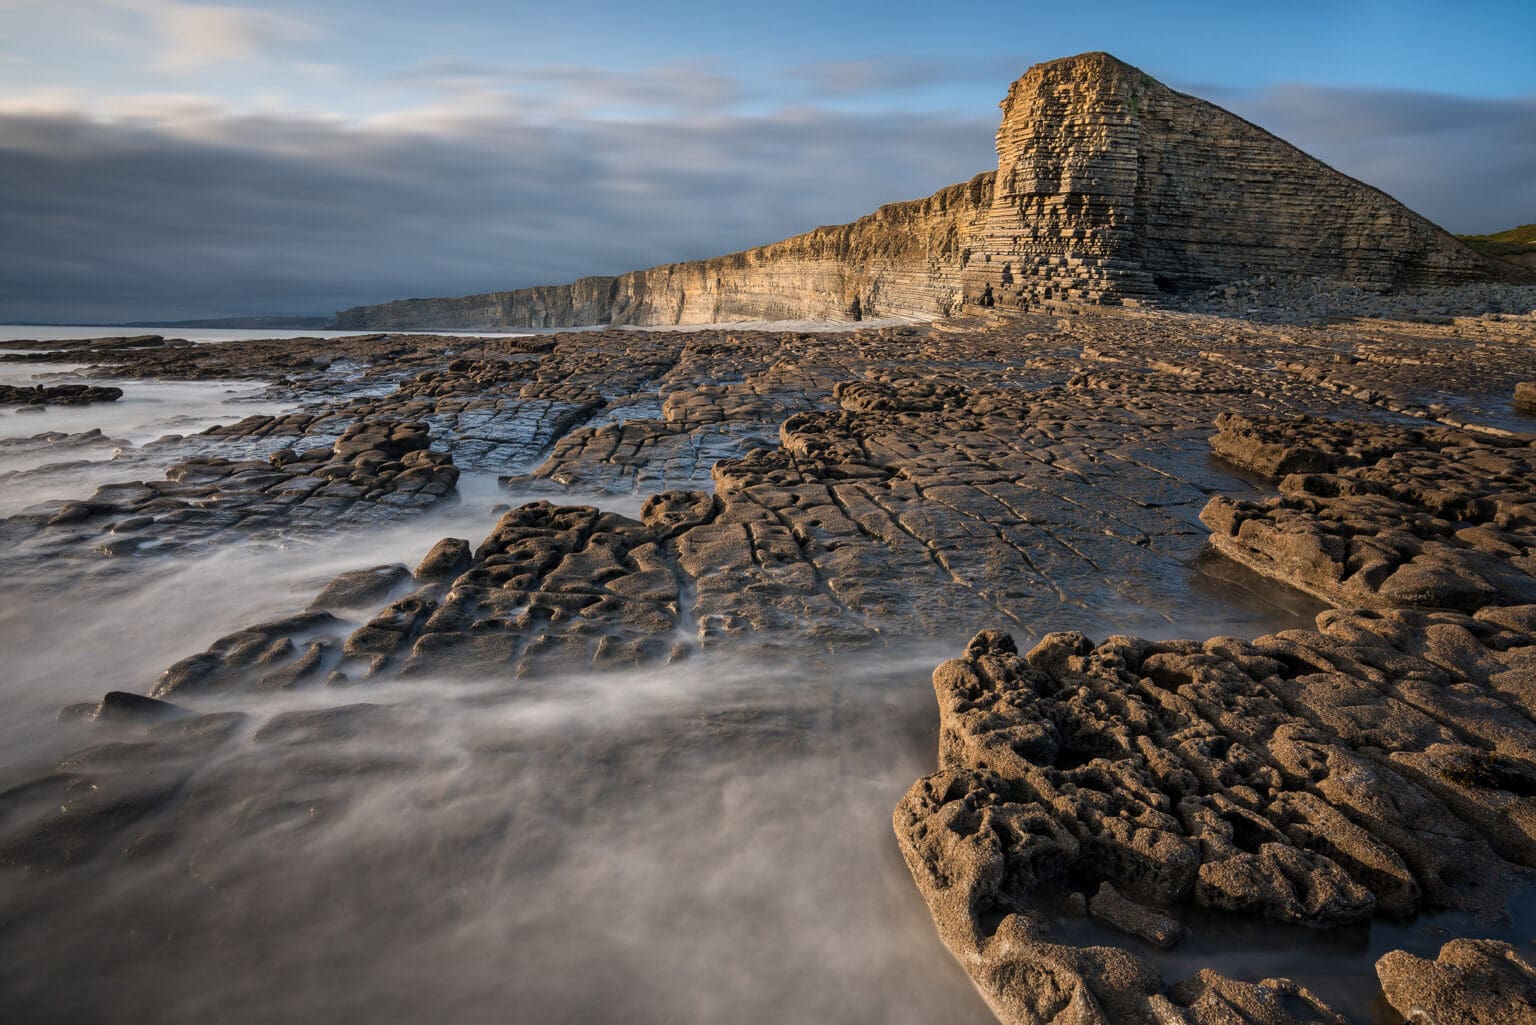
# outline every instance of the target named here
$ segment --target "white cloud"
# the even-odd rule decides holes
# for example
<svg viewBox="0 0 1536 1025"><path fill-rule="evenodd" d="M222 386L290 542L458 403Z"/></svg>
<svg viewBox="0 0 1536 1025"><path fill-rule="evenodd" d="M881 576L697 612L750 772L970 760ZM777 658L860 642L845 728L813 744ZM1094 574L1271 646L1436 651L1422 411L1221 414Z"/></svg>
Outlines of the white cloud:
<svg viewBox="0 0 1536 1025"><path fill-rule="evenodd" d="M281 48L313 41L324 34L321 25L308 19L253 7L227 6L171 0L107 0L111 5L143 17L156 37L157 50L150 66L155 70L168 73L183 73L203 70L231 62L251 60Z"/></svg>

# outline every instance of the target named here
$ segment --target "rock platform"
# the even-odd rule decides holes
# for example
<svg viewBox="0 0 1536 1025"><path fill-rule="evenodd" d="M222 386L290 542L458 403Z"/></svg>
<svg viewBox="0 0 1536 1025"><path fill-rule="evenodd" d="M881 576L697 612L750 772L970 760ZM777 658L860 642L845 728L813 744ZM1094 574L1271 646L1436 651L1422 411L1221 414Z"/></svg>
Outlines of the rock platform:
<svg viewBox="0 0 1536 1025"><path fill-rule="evenodd" d="M113 462L143 473L0 520L7 574L18 594L54 594L63 581L129 584L238 545L324 550L330 540L412 523L427 540L416 552L380 551L214 639L193 636L155 677L83 681L59 698L80 748L7 785L0 855L7 872L53 872L150 855L227 806L247 829L296 814L284 795L220 804L250 767L301 750L315 772L389 781L407 770L396 756L432 727L392 697L409 684L536 689L576 675L721 659L817 658L834 667L926 642L966 651L933 674L940 713L938 768L903 797L894 820L900 848L944 942L1004 1022L1338 1021L1321 984L1206 969L1166 980L1152 960L1215 917L1330 932L1444 912L1496 920L1536 865L1536 443L1514 397L1536 374L1536 318L1523 314L1302 325L1163 311L1104 309L1065 315L982 318L841 333L599 330L520 338L371 335L242 343L242 351L163 338L18 344L28 362L87 363L91 379L247 380L284 408L137 445L94 434L35 434L6 443L19 452L117 447ZM1424 1007L1455 1021L1518 1022L1532 985L1528 951L1469 932L1429 958L1403 950L1380 958L1381 997L1405 1017ZM478 520L461 518L469 476L499 496ZM1116 942L1078 943L1072 921L1113 932ZM1489 1001L1455 1005L1456 987L1477 985Z"/></svg>

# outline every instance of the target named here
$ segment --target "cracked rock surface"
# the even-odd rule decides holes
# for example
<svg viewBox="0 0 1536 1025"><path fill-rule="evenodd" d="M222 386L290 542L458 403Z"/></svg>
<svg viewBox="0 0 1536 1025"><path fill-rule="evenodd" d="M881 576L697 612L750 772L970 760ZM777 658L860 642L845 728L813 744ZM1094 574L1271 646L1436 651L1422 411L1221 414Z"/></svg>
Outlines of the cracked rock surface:
<svg viewBox="0 0 1536 1025"><path fill-rule="evenodd" d="M479 767L491 750L500 782L552 760L567 767L545 804L584 794L629 756L606 735L572 760L553 739L497 738L490 719L470 749L432 747L438 725L401 695L468 681L510 699L609 673L684 673L718 659L824 659L813 695L708 719L704 739L768 730L765 759L850 716L836 670L936 644L968 650L933 674L940 710L938 771L910 789L894 817L900 848L945 944L1000 1018L1013 1022L1336 1022L1342 1012L1304 970L1247 971L1222 959L1165 968L1229 921L1329 938L1440 915L1492 921L1528 888L1536 859L1536 448L1513 396L1536 375L1536 320L1513 315L1433 323L1373 320L1309 327L1163 312L1106 312L880 327L835 336L791 331L581 332L514 339L379 335L250 343L242 352L157 337L18 344L27 362L93 363L83 377L255 382L267 409L150 442L89 430L16 432L0 449L42 464L10 472L7 482L54 479L65 458L130 474L0 520L4 564L20 597L48 597L64 579L125 588L249 544L310 553L414 523L426 540L410 551L380 545L215 630L189 630L168 611L145 615L145 631L174 637L174 653L138 676L79 680L60 690L70 737L101 736L5 782L0 858L9 873L52 872L154 856L226 817L252 837L268 825L331 820L429 763ZM1380 952L1380 997L1401 1014L1515 1022L1530 984L1528 949L1469 930L1437 948ZM475 836L514 836L488 786L463 799L486 809ZM197 849L193 879L216 878L236 855L217 844ZM1455 1005L1457 986L1487 989L1491 1002ZM918 764L875 801L882 819ZM836 795L852 785L843 774L805 791Z"/></svg>

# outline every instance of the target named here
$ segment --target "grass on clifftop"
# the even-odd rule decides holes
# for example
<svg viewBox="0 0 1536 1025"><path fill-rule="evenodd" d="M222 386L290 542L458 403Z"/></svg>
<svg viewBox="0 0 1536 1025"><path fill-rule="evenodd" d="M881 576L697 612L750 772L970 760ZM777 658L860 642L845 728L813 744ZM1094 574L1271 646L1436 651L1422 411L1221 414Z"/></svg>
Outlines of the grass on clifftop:
<svg viewBox="0 0 1536 1025"><path fill-rule="evenodd" d="M1457 236L1473 248L1487 256L1497 256L1536 251L1536 224L1528 224L1497 233L1485 235L1465 235Z"/></svg>

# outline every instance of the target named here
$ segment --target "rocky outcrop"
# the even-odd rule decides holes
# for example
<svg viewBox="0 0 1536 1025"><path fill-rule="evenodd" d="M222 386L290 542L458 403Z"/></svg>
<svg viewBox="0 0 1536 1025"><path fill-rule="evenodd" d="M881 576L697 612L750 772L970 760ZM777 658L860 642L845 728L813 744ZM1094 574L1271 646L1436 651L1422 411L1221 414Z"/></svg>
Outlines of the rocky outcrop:
<svg viewBox="0 0 1536 1025"><path fill-rule="evenodd" d="M1533 1025L1536 1021L1536 963L1511 944L1499 941L1457 939L1446 944L1433 962L1396 950L1382 957L1377 966L1385 1000L1405 1022L1429 1021L1441 1025Z"/></svg>
<svg viewBox="0 0 1536 1025"><path fill-rule="evenodd" d="M596 324L610 322L616 278L592 275L572 283L451 298L404 299L373 306L361 307L337 313L333 327L343 330L397 330L486 329L511 326L541 328Z"/></svg>
<svg viewBox="0 0 1536 1025"><path fill-rule="evenodd" d="M1344 281L1377 291L1493 280L1533 281L1531 273L1485 257L1374 188L1341 174L1226 110L1173 90L1107 54L1091 53L1035 66L1009 89L997 138L998 168L922 200L891 204L860 220L735 254L560 285L447 299L406 300L342 311L335 322L342 329L408 329L546 327L600 324L666 325L802 319L837 322L876 317L944 318L968 306L1024 310L1064 304L1139 302L1268 273Z"/></svg>
<svg viewBox="0 0 1536 1025"><path fill-rule="evenodd" d="M1521 382L1516 384L1513 395L1513 404L1515 408L1528 413L1536 413L1536 382Z"/></svg>
<svg viewBox="0 0 1536 1025"><path fill-rule="evenodd" d="M1479 610L1485 606L1536 603L1536 438L1441 428L1422 430L1376 424L1222 415L1211 446L1220 457L1279 480L1279 495L1256 500L1215 496L1201 514L1217 550L1250 568L1341 607Z"/></svg>
<svg viewBox="0 0 1536 1025"><path fill-rule="evenodd" d="M295 534L346 525L370 525L421 512L452 493L460 476L449 453L431 450L426 424L381 418L350 424L334 443L304 450L278 449L265 458L234 460L219 456L192 457L170 466L163 479L104 484L85 500L43 502L24 509L8 522L16 538L27 537L42 542L51 557L72 555L107 556L186 554L230 541Z"/></svg>
<svg viewBox="0 0 1536 1025"><path fill-rule="evenodd" d="M1378 290L1517 277L1374 188L1347 177L1224 109L1167 87L1107 54L1088 54L1037 66L1010 88L997 138L999 164L994 201L966 274L967 295L977 296L989 287L998 305L1029 307L1044 301L1104 302L1185 291L1270 272L1353 282Z"/></svg>
<svg viewBox="0 0 1536 1025"><path fill-rule="evenodd" d="M208 851L174 847L209 823L242 865L247 840L271 841L273 823L353 816L350 800L318 800L314 782L372 778L390 789L403 778L400 757L425 757L461 780L464 756L508 759L486 772L496 795L553 752L573 760L575 787L604 787L622 772L646 776L609 756L628 747L527 747L497 710L501 690L536 700L575 690L572 721L590 719L586 667L622 669L711 655L848 654L816 690L887 735L922 721L851 696L842 666L866 667L920 638L959 648L980 624L993 630L934 678L941 706L940 766L910 792L895 820L903 852L948 946L1007 1022L1336 1022L1325 1002L1355 1014L1329 978L1242 964L1249 930L1350 929L1318 941L1334 951L1376 918L1447 908L1445 941L1498 908L1520 866L1536 867L1536 606L1520 589L1536 554L1530 438L1516 437L1509 397L1536 377L1536 317L1497 317L1430 325L1376 320L1302 329L1158 311L1098 310L1073 317L1012 316L841 333L596 331L510 339L385 336L257 341L242 347L85 343L26 353L135 379L273 378L274 391L299 403L184 438L168 437L123 457L157 461L142 483L114 483L0 522L0 542L17 607L65 581L109 586L171 569L161 558L261 538L306 542L352 527L370 543L281 599L202 637L191 629L154 687L131 674L60 685L73 699L112 689L68 712L92 744L7 785L0 865L26 868L25 893L55 870L99 860L109 870L59 877L68 904L91 922L117 889L114 861L173 854L207 908ZM1523 946L1450 944L1437 963L1392 954L1381 987L1394 1007L1463 1021L1497 1016L1525 999ZM463 691L488 731L473 743L408 732L436 719L411 696ZM1314 593L1352 607L1326 610L1210 552L1201 523L1236 524L1232 549L1280 581L1322 580ZM499 860L522 818L501 813L487 843L459 843L461 818L434 849ZM463 468L503 475L496 499L466 487L453 521L432 521ZM1428 588L1404 608L1400 584L1447 566L1488 600ZM10 453L111 443L101 433L15 438ZM785 720L797 745L828 719L823 699ZM279 744L303 757L303 777L267 775ZM1505 997L1454 1018L1457 985ZM410 548L371 527L422 515ZM145 610L153 632L181 636L175 606ZM1261 496L1236 471L1283 479L1279 495ZM668 732L658 755L691 771ZM465 803L432 785L428 804Z"/></svg>
<svg viewBox="0 0 1536 1025"><path fill-rule="evenodd" d="M1216 985L1261 1004L1265 989L1304 996L1296 982L1237 983L1211 973L1168 987L1151 965L1126 949L1074 945L1055 938L1060 917L1084 911L1160 947L1178 942L1184 932L1177 918L1190 907L1327 929L1383 914L1401 919L1429 906L1490 912L1502 907L1521 865L1536 864L1530 795L1536 792L1536 736L1522 700L1454 659L1464 657L1518 676L1536 642L1528 608L1484 617L1326 612L1313 630L1293 630L1262 638L1156 642L1120 635L1095 645L1077 632L1053 633L1022 657L1008 634L986 630L933 674L940 715L938 771L914 784L896 810L893 825L908 867L932 912L942 938L1007 1025L1076 1021L1224 1021L1190 994ZM1505 968L1479 967L1483 975L1507 975L1505 1004L1530 991L1529 965L1511 956ZM1448 629L1459 637L1453 658L1421 640ZM1291 1007L1302 1021L1328 1014L1308 999ZM1428 990L1446 1000L1454 984L1430 978ZM1412 993L1396 1006L1406 1014L1420 999Z"/></svg>

